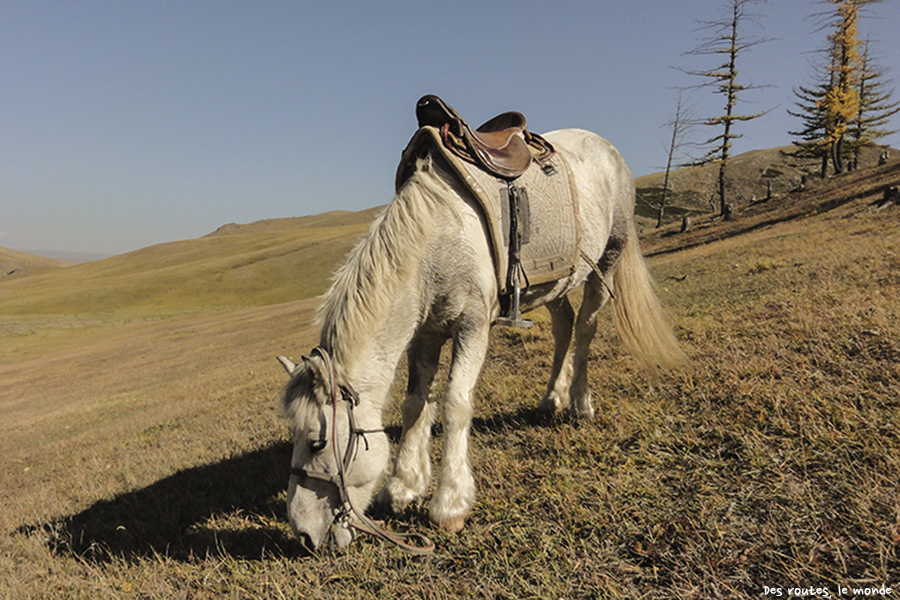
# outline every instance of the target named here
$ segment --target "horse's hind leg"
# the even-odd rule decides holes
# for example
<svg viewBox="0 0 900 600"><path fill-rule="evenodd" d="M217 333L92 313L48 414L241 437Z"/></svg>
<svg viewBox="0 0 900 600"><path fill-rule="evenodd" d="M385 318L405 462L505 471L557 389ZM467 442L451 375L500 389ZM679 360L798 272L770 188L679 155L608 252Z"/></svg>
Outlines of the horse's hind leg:
<svg viewBox="0 0 900 600"><path fill-rule="evenodd" d="M552 319L552 331L554 339L554 353L552 369L546 392L537 406L538 413L552 415L568 407L570 403L569 390L573 374L571 344L572 332L575 314L571 304L566 296L546 304Z"/></svg>
<svg viewBox="0 0 900 600"><path fill-rule="evenodd" d="M375 500L378 510L394 513L402 511L407 505L423 497L431 478L431 467L429 453L431 430L435 409L433 394L433 385L439 362L441 351L445 338L421 338L413 341L408 351L409 377L407 393L403 408L403 431L393 473Z"/></svg>
<svg viewBox="0 0 900 600"><path fill-rule="evenodd" d="M573 377L570 389L571 409L576 416L587 419L593 419L594 412L591 402L591 394L587 374L587 365L591 343L597 328L597 315L600 309L609 299L609 293L607 289L595 274L591 273L584 286L584 295L575 326L575 337L573 363Z"/></svg>

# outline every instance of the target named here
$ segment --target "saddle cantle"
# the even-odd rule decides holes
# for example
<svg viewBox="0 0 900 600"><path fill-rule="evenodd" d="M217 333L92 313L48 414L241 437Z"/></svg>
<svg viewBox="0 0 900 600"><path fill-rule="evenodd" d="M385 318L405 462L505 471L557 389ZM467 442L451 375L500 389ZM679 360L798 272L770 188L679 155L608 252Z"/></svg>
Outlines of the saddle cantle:
<svg viewBox="0 0 900 600"><path fill-rule="evenodd" d="M416 113L419 127L430 126L439 130L445 146L460 157L503 179L512 180L522 175L534 161L542 164L556 152L552 145L540 136L526 130L526 117L521 113L513 111L500 114L473 130L455 110L435 95L426 95L417 102Z"/></svg>

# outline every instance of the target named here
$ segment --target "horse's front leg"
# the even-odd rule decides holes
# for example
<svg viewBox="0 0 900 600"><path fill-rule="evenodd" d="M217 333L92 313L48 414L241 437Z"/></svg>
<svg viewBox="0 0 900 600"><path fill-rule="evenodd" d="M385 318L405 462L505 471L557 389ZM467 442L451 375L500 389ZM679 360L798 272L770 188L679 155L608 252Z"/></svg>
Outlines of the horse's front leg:
<svg viewBox="0 0 900 600"><path fill-rule="evenodd" d="M487 351L490 325L482 319L462 326L454 338L452 363L449 377L447 393L443 406L444 445L442 465L437 488L429 506L431 518L439 528L449 531L459 531L464 525L465 519L475 502L475 487L468 456L468 442L473 411L472 404L473 391Z"/></svg>
<svg viewBox="0 0 900 600"><path fill-rule="evenodd" d="M431 478L431 467L429 453L431 430L435 409L433 394L433 384L439 364L441 350L446 338L416 338L408 349L409 378L406 398L403 407L403 430L393 472L376 499L376 505L380 510L395 514L401 511L412 502L420 499L424 496Z"/></svg>

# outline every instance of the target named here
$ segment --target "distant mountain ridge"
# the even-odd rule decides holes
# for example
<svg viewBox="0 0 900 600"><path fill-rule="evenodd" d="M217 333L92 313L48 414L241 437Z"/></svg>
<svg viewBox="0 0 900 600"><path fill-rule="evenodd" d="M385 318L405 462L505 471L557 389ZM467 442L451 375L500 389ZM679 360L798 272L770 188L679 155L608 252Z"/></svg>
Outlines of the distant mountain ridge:
<svg viewBox="0 0 900 600"><path fill-rule="evenodd" d="M27 275L3 278L0 299L0 315L96 313L126 311L136 315L175 311L267 305L315 297L327 288L333 271L368 228L370 222L383 208L376 207L359 212L337 211L306 217L264 220L244 225L228 224L203 237L159 244L94 262L68 266L57 272L45 266L66 264L19 253L10 255L7 271L23 272L27 265L44 265L43 269L34 269Z"/></svg>
<svg viewBox="0 0 900 600"><path fill-rule="evenodd" d="M253 233L271 233L307 229L352 226L371 222L384 207L379 206L356 212L337 210L311 216L269 219L257 221L246 224L229 223L222 226L204 237Z"/></svg>
<svg viewBox="0 0 900 600"><path fill-rule="evenodd" d="M34 250L30 249L25 252L35 255L60 261L71 264L79 264L101 260L116 255L112 253L88 252L57 250Z"/></svg>

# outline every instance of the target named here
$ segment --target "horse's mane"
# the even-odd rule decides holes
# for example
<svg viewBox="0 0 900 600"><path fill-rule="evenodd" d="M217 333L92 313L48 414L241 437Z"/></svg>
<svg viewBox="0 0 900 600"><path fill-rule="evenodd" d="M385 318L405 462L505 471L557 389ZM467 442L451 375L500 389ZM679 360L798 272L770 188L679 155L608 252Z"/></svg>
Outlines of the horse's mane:
<svg viewBox="0 0 900 600"><path fill-rule="evenodd" d="M343 362L347 350L358 346L364 336L371 335L381 319L385 317L398 286L403 285L418 268L425 252L427 239L434 228L434 207L451 193L449 187L435 172L431 163L423 163L397 193L393 200L374 221L365 237L354 247L343 266L338 269L318 311L317 319L321 326L320 344L331 350L338 362Z"/></svg>

